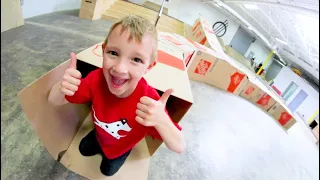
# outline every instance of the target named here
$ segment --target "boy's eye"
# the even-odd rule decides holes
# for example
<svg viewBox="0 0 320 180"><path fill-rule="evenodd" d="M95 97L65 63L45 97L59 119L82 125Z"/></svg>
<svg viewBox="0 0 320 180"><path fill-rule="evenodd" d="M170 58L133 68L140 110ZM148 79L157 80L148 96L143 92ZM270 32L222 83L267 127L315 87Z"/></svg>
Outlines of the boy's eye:
<svg viewBox="0 0 320 180"><path fill-rule="evenodd" d="M133 61L138 63L142 63L142 60L139 58L134 58Z"/></svg>
<svg viewBox="0 0 320 180"><path fill-rule="evenodd" d="M107 53L114 56L118 56L118 53L114 51L108 51Z"/></svg>

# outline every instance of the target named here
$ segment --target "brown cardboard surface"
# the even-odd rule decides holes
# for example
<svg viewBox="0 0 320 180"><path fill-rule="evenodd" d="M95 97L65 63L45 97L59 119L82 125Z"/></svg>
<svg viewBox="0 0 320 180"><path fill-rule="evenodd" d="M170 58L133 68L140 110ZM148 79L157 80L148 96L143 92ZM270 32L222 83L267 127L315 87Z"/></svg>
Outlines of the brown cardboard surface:
<svg viewBox="0 0 320 180"><path fill-rule="evenodd" d="M21 1L19 0L1 0L1 33L5 31L9 30L16 27L24 25L24 20L21 7Z"/></svg>
<svg viewBox="0 0 320 180"><path fill-rule="evenodd" d="M319 140L319 125L317 125L312 131L316 138Z"/></svg>
<svg viewBox="0 0 320 180"><path fill-rule="evenodd" d="M91 179L119 180L123 180L132 179L132 177L143 180L147 179L149 165L150 155L146 143L144 139L139 142L132 150L129 155L124 164L115 175L111 177L107 177L103 175L100 171L100 166L102 159L101 154L88 157L81 155L78 147L81 141L94 127L91 115L91 112L85 120L71 143L69 148L65 153L61 160L62 164L69 169L80 174L81 175Z"/></svg>
<svg viewBox="0 0 320 180"><path fill-rule="evenodd" d="M215 86L223 90L239 95L241 91L248 81L245 74L240 71L236 68L232 66L227 62L223 60L219 60L215 59L210 61L214 62L210 64L210 62L205 59L200 57L195 60L199 60L197 61L193 60L189 69L188 68L188 72L190 79L195 80L201 81ZM199 63L194 63L197 62Z"/></svg>
<svg viewBox="0 0 320 180"><path fill-rule="evenodd" d="M41 143L45 146L48 151L53 157L54 159L58 159L58 156L60 152L67 150L78 129L90 110L88 105L81 105L67 104L60 107L54 107L48 103L48 96L51 89L53 85L57 83L62 77L66 68L69 66L69 60L49 72L34 82L30 85L19 92L18 96L21 105L31 125L40 139Z"/></svg>
<svg viewBox="0 0 320 180"><path fill-rule="evenodd" d="M258 95L259 97L259 93L261 90L258 86L249 81L248 82L243 88L240 93L240 96L246 99L251 102L253 102L253 98L254 100Z"/></svg>
<svg viewBox="0 0 320 180"><path fill-rule="evenodd" d="M214 56L206 52L200 51L195 51L192 56L191 60L189 61L187 69L188 69L188 73L189 77L191 80L195 80L203 82L210 84L210 82L212 78L212 71L215 65L218 60L217 57Z"/></svg>
<svg viewBox="0 0 320 180"><path fill-rule="evenodd" d="M280 103L276 102L267 112L277 120L280 125L281 125L287 130L293 126L296 122L296 121L290 114Z"/></svg>
<svg viewBox="0 0 320 180"><path fill-rule="evenodd" d="M262 90L257 94L258 95L254 97L253 96L252 101L254 101L256 105L260 107L266 111L268 111L277 101L267 93Z"/></svg>

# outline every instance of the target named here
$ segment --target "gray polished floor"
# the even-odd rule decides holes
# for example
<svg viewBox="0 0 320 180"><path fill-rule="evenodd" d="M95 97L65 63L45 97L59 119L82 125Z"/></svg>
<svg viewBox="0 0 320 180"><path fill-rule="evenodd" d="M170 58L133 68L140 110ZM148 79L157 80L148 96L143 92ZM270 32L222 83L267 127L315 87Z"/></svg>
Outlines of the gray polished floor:
<svg viewBox="0 0 320 180"><path fill-rule="evenodd" d="M297 124L288 134L278 127L274 120L259 109L241 98L198 82L191 82L194 96L194 104L181 123L187 143L187 151L181 155L170 152L162 145L151 159L149 175L149 180L275 180L319 180L319 148L306 138ZM79 52L96 43L103 41L109 30L111 22L99 20L95 21L83 20L77 17L79 11L68 11L39 16L25 20L25 25L8 31L1 34L1 178L8 180L43 180L84 179L54 161L44 148L42 147L22 111L17 98L17 93L24 87L48 71L67 59L70 51Z"/></svg>

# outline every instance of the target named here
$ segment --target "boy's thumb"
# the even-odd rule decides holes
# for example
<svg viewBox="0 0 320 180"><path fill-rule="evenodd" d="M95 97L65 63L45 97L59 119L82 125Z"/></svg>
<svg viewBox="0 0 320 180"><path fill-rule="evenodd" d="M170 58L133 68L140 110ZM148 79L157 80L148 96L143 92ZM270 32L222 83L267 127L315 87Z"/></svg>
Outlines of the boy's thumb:
<svg viewBox="0 0 320 180"><path fill-rule="evenodd" d="M77 60L76 56L74 52L71 52L70 55L70 63L69 68L77 69Z"/></svg>

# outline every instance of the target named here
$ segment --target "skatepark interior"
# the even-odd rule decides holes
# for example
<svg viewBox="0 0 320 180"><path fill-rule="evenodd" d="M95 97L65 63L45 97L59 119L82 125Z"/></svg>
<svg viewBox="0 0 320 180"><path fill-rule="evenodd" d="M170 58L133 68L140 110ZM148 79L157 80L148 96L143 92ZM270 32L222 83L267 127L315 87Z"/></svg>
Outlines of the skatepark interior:
<svg viewBox="0 0 320 180"><path fill-rule="evenodd" d="M193 104L180 123L187 145L186 151L181 155L171 152L163 144L151 158L148 176L149 180L169 179L167 180L190 179L209 180L213 179L226 180L314 180L319 179L319 149L313 138L300 123L296 123L287 131L279 127L272 117L256 106L242 98L204 83L190 80L193 99ZM16 94L25 87L67 59L70 51L77 53L91 46L104 40L113 22L109 20L88 20L79 18L79 9L75 10L61 11L30 17L24 19L24 25L1 33L1 178L10 180L17 179L21 180L52 179L59 180L68 179L85 179L69 170L53 159L43 146L30 124L21 107Z"/></svg>

